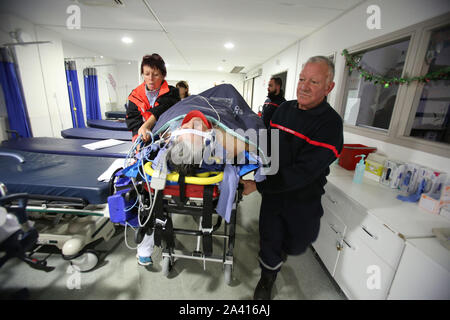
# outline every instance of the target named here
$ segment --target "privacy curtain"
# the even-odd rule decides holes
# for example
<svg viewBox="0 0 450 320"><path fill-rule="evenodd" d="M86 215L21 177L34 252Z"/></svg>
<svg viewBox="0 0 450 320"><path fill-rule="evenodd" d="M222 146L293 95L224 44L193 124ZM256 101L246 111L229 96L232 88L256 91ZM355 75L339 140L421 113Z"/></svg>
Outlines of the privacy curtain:
<svg viewBox="0 0 450 320"><path fill-rule="evenodd" d="M75 61L65 61L65 67L68 89L70 105L70 109L72 117L73 127L76 128L85 128L85 125L81 100L80 94L77 74L76 65Z"/></svg>
<svg viewBox="0 0 450 320"><path fill-rule="evenodd" d="M14 130L18 132L21 137L32 137L31 129L25 105L21 86L16 71L16 66L14 63L12 52L9 48L0 48L0 80L6 105L10 130Z"/></svg>
<svg viewBox="0 0 450 320"><path fill-rule="evenodd" d="M99 98L98 84L98 80L97 73L95 68L86 68L83 70L85 89L86 111L86 116L88 120L98 120L102 119Z"/></svg>

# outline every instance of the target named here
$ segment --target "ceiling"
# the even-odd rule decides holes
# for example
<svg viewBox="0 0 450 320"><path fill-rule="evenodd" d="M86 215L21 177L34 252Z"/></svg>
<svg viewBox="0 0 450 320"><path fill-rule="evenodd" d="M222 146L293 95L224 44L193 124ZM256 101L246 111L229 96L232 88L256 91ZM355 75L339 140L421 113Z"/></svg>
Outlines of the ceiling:
<svg viewBox="0 0 450 320"><path fill-rule="evenodd" d="M129 60L140 61L143 55L156 52L160 54L169 65L168 70L217 71L220 66L224 72L229 72L236 66L244 66L242 72L246 72L267 60L284 49L345 13L364 1L360 0L77 0L0 0L0 9L2 13L11 13L42 27L61 34L62 39L104 56L119 60ZM68 7L74 3L80 8L80 29L67 29L66 22L71 14L66 12ZM125 44L120 40L125 36L132 38L134 43ZM233 49L225 49L224 44L229 41L235 45ZM123 5L115 4L122 1Z"/></svg>

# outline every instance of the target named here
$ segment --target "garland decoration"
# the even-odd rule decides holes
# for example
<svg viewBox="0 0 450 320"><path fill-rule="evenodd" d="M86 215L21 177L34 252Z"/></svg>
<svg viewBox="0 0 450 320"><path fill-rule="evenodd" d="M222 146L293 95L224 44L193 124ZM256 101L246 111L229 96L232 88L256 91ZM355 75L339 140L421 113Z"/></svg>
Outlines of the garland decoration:
<svg viewBox="0 0 450 320"><path fill-rule="evenodd" d="M372 73L362 68L359 64L362 56L355 55L351 55L345 48L341 54L346 58L346 64L349 68L349 73L356 69L360 74L360 78L364 78L365 81L370 81L376 84L382 84L386 88L393 84L406 84L408 85L412 82L417 81L420 83L427 83L433 80L450 80L450 65L444 68L433 72L430 72L422 76L410 77L385 77L378 75Z"/></svg>

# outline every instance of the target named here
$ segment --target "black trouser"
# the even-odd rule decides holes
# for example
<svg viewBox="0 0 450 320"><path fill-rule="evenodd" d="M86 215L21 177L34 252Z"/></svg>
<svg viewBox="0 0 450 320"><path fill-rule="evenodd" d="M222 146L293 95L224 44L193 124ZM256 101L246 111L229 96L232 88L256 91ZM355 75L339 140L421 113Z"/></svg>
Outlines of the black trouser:
<svg viewBox="0 0 450 320"><path fill-rule="evenodd" d="M305 252L309 245L316 240L319 232L320 224L320 219L323 213L323 209L321 205L321 196L308 199L298 199L298 193L292 193L275 194L263 194L262 199L259 222L260 246L259 259L261 268L265 271L272 272L278 272L283 262L283 257L285 254L292 255L297 255Z"/></svg>

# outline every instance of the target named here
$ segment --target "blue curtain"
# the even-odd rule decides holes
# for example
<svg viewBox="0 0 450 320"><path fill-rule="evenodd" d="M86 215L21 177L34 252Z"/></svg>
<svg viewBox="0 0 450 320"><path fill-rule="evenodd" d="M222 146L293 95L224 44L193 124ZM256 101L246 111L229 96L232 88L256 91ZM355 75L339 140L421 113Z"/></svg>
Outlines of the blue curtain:
<svg viewBox="0 0 450 320"><path fill-rule="evenodd" d="M75 128L85 128L86 126L84 120L83 112L80 94L77 73L75 61L65 61L65 67L68 90L70 104L70 108L72 119L74 129Z"/></svg>
<svg viewBox="0 0 450 320"><path fill-rule="evenodd" d="M31 137L32 134L22 92L21 85L17 76L12 53L9 48L0 48L0 80L4 95L7 111L10 130L14 130L18 132L21 137Z"/></svg>
<svg viewBox="0 0 450 320"><path fill-rule="evenodd" d="M89 120L98 120L102 119L99 99L98 86L98 82L96 70L95 68L86 68L83 70L85 89L86 111L86 118Z"/></svg>

